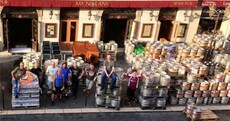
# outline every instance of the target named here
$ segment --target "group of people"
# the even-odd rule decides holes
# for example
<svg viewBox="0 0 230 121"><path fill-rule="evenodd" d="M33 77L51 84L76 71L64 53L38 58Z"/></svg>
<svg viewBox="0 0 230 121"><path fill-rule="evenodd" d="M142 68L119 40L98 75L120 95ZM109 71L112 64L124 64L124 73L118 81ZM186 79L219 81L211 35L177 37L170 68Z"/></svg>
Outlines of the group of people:
<svg viewBox="0 0 230 121"><path fill-rule="evenodd" d="M64 100L62 95L64 90L68 88L72 85L72 90L74 99L77 98L77 93L79 85L79 82L83 77L85 74L85 81L86 87L83 92L90 93L91 90L93 85L97 78L97 71L92 62L89 67L89 68L84 69L77 66L77 62L74 62L72 67L67 68L67 64L65 61L59 68L54 61L52 61L50 66L48 66L46 72L47 80L46 84L49 89L52 90L51 100L51 104L53 105L58 96L61 102L65 101ZM111 55L107 55L107 59L104 61L103 66L103 72L101 78L102 81L100 91L104 90L105 88L106 81L111 78L110 88L112 92L115 89L116 81L117 76L115 72L115 65L113 60L112 59ZM133 70L131 74L125 73L123 73L121 77L124 78L126 75L129 79L128 84L127 94L129 104L130 102L134 100L134 96L139 83L140 78L144 76L142 74L138 75L136 70ZM24 66L23 62L21 62L19 67L15 68L12 72L12 82L14 90L14 94L17 99L18 95L20 84L20 78L22 78L25 74L26 70ZM39 68L38 63L35 63L33 68L30 71L38 76L40 81L39 82L43 81L42 80L41 75L42 77L42 69ZM44 83L40 83L40 87L44 85Z"/></svg>
<svg viewBox="0 0 230 121"><path fill-rule="evenodd" d="M57 67L55 63L55 62L52 61L51 64L52 65L48 67L46 71L46 75L48 76L47 84L48 84L49 89L52 89L51 102L52 106L54 104L55 98L56 100L58 95L61 102L63 102L62 93L65 89L70 88L70 84L72 86L72 90L74 99L78 98L77 97L77 93L80 81L83 77L85 74L86 80L86 87L84 90L84 92L88 93L90 92L93 85L93 83L96 79L96 70L94 66L95 65L91 63L89 68L84 69L77 66L77 62L74 62L72 67L67 68L67 64L66 62L62 63L61 67Z"/></svg>
<svg viewBox="0 0 230 121"><path fill-rule="evenodd" d="M16 99L17 97L18 99L18 95L20 87L20 79L21 79L25 76L26 72L29 69L26 69L24 64L25 63L21 62L18 68L17 66L11 73L12 79L13 93ZM41 87L42 83L41 85L42 75L42 70L39 66L38 62L35 62L33 67L34 68L30 69L30 72L34 73L36 76L37 74L37 76L39 80L39 84Z"/></svg>

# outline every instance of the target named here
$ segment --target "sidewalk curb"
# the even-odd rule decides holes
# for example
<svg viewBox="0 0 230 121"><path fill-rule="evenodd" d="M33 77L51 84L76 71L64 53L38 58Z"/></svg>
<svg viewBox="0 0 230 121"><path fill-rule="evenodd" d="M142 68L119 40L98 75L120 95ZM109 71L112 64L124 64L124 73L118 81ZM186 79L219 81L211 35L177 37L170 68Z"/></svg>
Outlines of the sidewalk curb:
<svg viewBox="0 0 230 121"><path fill-rule="evenodd" d="M66 109L43 109L25 110L10 110L0 111L0 116L13 115L18 115L35 114L43 115L46 114L62 114L79 113L123 113L121 112L130 113L135 113L140 112L138 113L145 112L179 112L183 111L183 110L185 106L169 106L165 109L167 110L142 110L138 107L130 107L132 108L126 107L122 108L119 110L110 109L100 108L84 108ZM200 106L198 107L204 108L208 108L212 110L222 110L222 111L226 110L230 110L230 105L216 105L214 106Z"/></svg>

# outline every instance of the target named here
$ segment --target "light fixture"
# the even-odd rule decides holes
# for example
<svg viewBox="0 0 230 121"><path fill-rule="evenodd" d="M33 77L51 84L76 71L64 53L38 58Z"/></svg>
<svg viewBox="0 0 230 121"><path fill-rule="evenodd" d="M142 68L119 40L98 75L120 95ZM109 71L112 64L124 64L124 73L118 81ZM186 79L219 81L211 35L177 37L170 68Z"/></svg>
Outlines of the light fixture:
<svg viewBox="0 0 230 121"><path fill-rule="evenodd" d="M150 19L151 22L153 17L154 17L153 12L154 11L150 11L149 15Z"/></svg>
<svg viewBox="0 0 230 121"><path fill-rule="evenodd" d="M90 9L88 13L89 20L91 20L92 13Z"/></svg>
<svg viewBox="0 0 230 121"><path fill-rule="evenodd" d="M49 14L50 19L52 19L53 14L53 10L51 10Z"/></svg>

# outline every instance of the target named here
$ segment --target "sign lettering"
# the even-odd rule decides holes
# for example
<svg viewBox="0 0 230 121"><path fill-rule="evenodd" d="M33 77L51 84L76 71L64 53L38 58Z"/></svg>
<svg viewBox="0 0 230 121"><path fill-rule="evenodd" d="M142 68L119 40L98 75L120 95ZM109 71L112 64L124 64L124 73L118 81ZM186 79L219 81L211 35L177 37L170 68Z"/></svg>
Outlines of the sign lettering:
<svg viewBox="0 0 230 121"><path fill-rule="evenodd" d="M0 0L0 5L3 5L8 4L8 0Z"/></svg>
<svg viewBox="0 0 230 121"><path fill-rule="evenodd" d="M111 15L110 14L109 19L125 19L129 17L126 15Z"/></svg>
<svg viewBox="0 0 230 121"><path fill-rule="evenodd" d="M173 5L176 6L192 6L193 4L193 2L173 2Z"/></svg>
<svg viewBox="0 0 230 121"><path fill-rule="evenodd" d="M79 6L92 7L108 7L109 6L109 2L105 1L79 1L81 2L76 2L76 5Z"/></svg>

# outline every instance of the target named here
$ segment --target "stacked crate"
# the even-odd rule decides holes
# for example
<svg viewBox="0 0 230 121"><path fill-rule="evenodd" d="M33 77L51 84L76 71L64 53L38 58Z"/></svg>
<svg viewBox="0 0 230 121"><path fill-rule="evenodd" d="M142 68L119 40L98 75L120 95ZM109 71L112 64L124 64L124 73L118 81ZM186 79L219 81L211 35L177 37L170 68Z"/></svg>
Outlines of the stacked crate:
<svg viewBox="0 0 230 121"><path fill-rule="evenodd" d="M108 79L107 77L105 85L105 89L101 91L100 89L101 87L102 79L101 81L101 76L103 71L103 67L100 67L98 73L96 89L95 100L95 106L98 107L115 108L117 110L121 109L120 108L120 100L121 102L120 94L121 90L120 89L120 80L121 79L117 78L116 83L116 85L113 91L114 92L111 92L110 87L111 79Z"/></svg>
<svg viewBox="0 0 230 121"><path fill-rule="evenodd" d="M30 72L26 72L27 74L25 75L29 75L33 77L33 80L30 80L29 82L26 80L21 80L20 91L19 90L18 99L17 97L16 99L12 93L12 100L11 105L12 103L12 108L39 108L40 106L40 101L39 88L39 84L38 77L34 74Z"/></svg>

